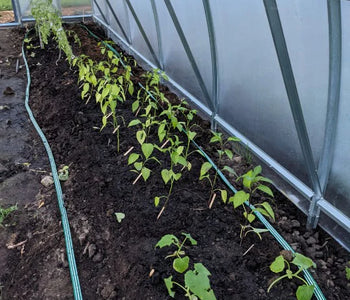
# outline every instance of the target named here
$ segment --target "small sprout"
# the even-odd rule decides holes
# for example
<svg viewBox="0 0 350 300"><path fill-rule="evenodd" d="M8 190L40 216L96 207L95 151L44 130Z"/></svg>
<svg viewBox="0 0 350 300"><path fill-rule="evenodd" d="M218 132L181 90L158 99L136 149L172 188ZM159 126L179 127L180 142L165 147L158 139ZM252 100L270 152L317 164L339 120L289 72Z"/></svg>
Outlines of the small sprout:
<svg viewBox="0 0 350 300"><path fill-rule="evenodd" d="M64 166L60 169L58 171L58 176L60 181L67 181L69 177L69 166L66 165Z"/></svg>
<svg viewBox="0 0 350 300"><path fill-rule="evenodd" d="M5 209L0 206L0 226L2 226L3 221L6 219L9 214L17 210L18 209L17 205L13 205L15 206L11 206Z"/></svg>
<svg viewBox="0 0 350 300"><path fill-rule="evenodd" d="M125 218L125 214L120 212L116 212L118 213L115 213L116 218L119 224L120 223L121 223L124 218Z"/></svg>

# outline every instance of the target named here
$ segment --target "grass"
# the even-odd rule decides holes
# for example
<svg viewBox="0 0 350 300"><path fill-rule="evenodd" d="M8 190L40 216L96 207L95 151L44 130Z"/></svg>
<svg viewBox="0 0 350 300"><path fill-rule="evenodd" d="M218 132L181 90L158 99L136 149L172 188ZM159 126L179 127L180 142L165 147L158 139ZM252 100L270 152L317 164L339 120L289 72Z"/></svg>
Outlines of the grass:
<svg viewBox="0 0 350 300"><path fill-rule="evenodd" d="M12 10L12 4L11 0L0 0L0 11L3 11Z"/></svg>
<svg viewBox="0 0 350 300"><path fill-rule="evenodd" d="M61 0L61 6L64 7L76 6L87 5L85 6L91 5L91 1L89 0ZM0 0L1 3L2 0Z"/></svg>

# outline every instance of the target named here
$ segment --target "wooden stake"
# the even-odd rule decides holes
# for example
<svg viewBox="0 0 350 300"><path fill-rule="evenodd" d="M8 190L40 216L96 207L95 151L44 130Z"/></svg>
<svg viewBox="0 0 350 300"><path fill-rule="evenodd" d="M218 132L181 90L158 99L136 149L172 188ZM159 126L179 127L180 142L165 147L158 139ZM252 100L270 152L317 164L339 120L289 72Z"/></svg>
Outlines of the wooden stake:
<svg viewBox="0 0 350 300"><path fill-rule="evenodd" d="M116 134L114 133L117 132L120 127L120 125L118 125L114 130L112 133L112 134Z"/></svg>
<svg viewBox="0 0 350 300"><path fill-rule="evenodd" d="M157 221L158 220L165 209L165 206L163 206L163 207L159 213L157 217Z"/></svg>
<svg viewBox="0 0 350 300"><path fill-rule="evenodd" d="M135 116L137 116L141 108L140 106L136 112Z"/></svg>
<svg viewBox="0 0 350 300"><path fill-rule="evenodd" d="M134 146L130 147L124 154L124 156L127 156L134 148Z"/></svg>
<svg viewBox="0 0 350 300"><path fill-rule="evenodd" d="M164 142L163 145L161 147L161 149L163 149L169 141L169 140L170 139L166 140L165 144Z"/></svg>
<svg viewBox="0 0 350 300"><path fill-rule="evenodd" d="M242 256L245 256L254 246L254 244L252 244Z"/></svg>
<svg viewBox="0 0 350 300"><path fill-rule="evenodd" d="M211 209L213 204L216 197L216 193L214 193L211 200L209 205L209 209Z"/></svg>
<svg viewBox="0 0 350 300"><path fill-rule="evenodd" d="M136 184L136 183L142 175L142 172L140 172L140 173L136 179L134 180L133 185Z"/></svg>

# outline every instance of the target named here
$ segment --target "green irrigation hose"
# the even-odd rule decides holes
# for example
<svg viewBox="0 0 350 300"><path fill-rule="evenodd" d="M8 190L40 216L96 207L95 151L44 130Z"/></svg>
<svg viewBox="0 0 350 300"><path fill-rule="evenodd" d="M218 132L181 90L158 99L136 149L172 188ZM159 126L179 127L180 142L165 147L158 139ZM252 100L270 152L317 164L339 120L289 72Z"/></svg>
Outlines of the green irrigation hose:
<svg viewBox="0 0 350 300"><path fill-rule="evenodd" d="M292 253L296 253L293 249L288 243L276 230L266 219L262 214L254 210L254 206L247 202L244 203L251 208L259 219L274 237L283 248L292 252ZM237 191L231 184L225 176L215 164L212 160L196 142L192 140L192 142L194 145L202 154L217 172L220 177L223 181L233 193L236 193ZM307 282L315 287L314 292L318 300L326 300L326 299L322 292L320 288L308 270L303 270L304 276ZM100 38L89 30L85 25L81 25L91 36L100 41L114 53L119 59L121 56L112 46L105 42ZM139 86L145 90L153 99L157 101L149 91L145 89L143 85L139 83ZM125 67L123 63L121 64Z"/></svg>
<svg viewBox="0 0 350 300"><path fill-rule="evenodd" d="M63 198L62 189L60 183L54 158L49 144L45 136L37 122L35 118L29 105L29 100L31 79L30 74L29 68L25 54L24 47L24 42L23 40L22 49L22 53L24 62L26 67L27 79L27 83L25 97L25 106L31 121L39 135L44 145L49 158L49 160L53 177L56 191L59 208L61 215L62 224L64 235L67 253L68 262L69 266L71 279L73 288L74 298L76 300L83 300L82 296L76 264L75 259L71 235L67 213L64 205ZM28 32L25 36L26 39Z"/></svg>

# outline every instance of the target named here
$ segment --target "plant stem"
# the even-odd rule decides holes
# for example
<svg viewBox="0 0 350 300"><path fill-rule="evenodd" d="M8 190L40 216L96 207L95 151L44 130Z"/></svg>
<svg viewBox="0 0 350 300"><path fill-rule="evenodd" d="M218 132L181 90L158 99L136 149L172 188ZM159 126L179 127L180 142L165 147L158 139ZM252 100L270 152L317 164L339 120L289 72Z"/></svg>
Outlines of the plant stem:
<svg viewBox="0 0 350 300"><path fill-rule="evenodd" d="M286 274L278 278L274 281L272 282L267 291L269 293L270 290L273 286L274 285L278 282L284 278L288 277L288 275Z"/></svg>

